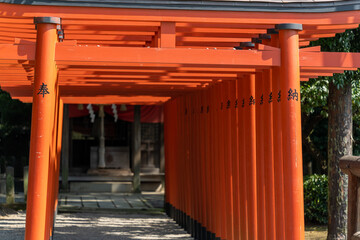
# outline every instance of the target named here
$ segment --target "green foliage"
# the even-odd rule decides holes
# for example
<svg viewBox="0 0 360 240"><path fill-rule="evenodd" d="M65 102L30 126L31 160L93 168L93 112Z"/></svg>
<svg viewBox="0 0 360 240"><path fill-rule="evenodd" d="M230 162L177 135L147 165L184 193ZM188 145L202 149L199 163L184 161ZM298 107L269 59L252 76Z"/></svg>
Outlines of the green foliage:
<svg viewBox="0 0 360 240"><path fill-rule="evenodd" d="M337 52L360 52L360 43L359 39L360 35L360 28L356 28L358 29L354 29L346 30L344 33L338 34L333 38L323 38L316 41L310 45L314 46L320 45L322 51ZM346 71L342 74L336 74L332 77L322 77L334 82L338 89L342 88L345 82L352 82L360 80L360 74L359 70L355 71Z"/></svg>
<svg viewBox="0 0 360 240"><path fill-rule="evenodd" d="M343 87L345 82L351 82L353 89L353 103L358 109L360 105L360 73L359 69L356 71L346 71L340 74L335 74L331 77L320 77L316 79L311 79L307 82L303 82L301 86L302 104L303 112L309 114L314 112L314 108L322 108L322 113L325 117L327 114L327 107L328 85L330 81L334 82L338 89ZM322 38L317 41L311 43L311 46L321 46L321 51L338 52L360 52L360 28L347 30L344 33L338 34L333 38Z"/></svg>
<svg viewBox="0 0 360 240"><path fill-rule="evenodd" d="M305 221L313 223L326 224L328 215L327 209L328 189L328 179L326 175L321 175L316 174L304 177L304 199Z"/></svg>
<svg viewBox="0 0 360 240"><path fill-rule="evenodd" d="M303 126L314 129L311 131L306 131L310 134L308 138L325 159L327 158L327 133L328 101L328 95L329 93L328 86L331 81L336 85L338 89L342 88L345 83L352 83L352 91L354 134L353 133L354 143L353 148L355 156L360 154L360 89L360 70L356 71L346 71L342 74L334 74L333 77L320 77L316 79L311 79L307 82L301 82L301 98L303 123L307 122L303 120L308 120L308 124ZM320 45L322 51L337 52L360 52L360 28L347 30L344 33L338 34L333 38L323 38L311 43L311 46L316 46ZM316 159L308 152L304 152L304 162L317 161L321 159ZM312 119L319 119L319 115L323 118L320 122L314 121ZM328 166L325 162L321 166ZM314 170L319 173L319 168Z"/></svg>
<svg viewBox="0 0 360 240"><path fill-rule="evenodd" d="M301 85L301 97L302 111L307 114L309 115L314 113L318 110L322 116L327 117L327 99L329 91L328 88L329 80L321 77L317 79L311 79L307 82L302 82Z"/></svg>
<svg viewBox="0 0 360 240"><path fill-rule="evenodd" d="M21 174L22 168L26 163L28 158L29 150L31 115L31 104L25 104L17 100L12 100L8 93L0 89L0 168L1 172L3 172L6 165L11 165L15 167L15 175L18 176Z"/></svg>

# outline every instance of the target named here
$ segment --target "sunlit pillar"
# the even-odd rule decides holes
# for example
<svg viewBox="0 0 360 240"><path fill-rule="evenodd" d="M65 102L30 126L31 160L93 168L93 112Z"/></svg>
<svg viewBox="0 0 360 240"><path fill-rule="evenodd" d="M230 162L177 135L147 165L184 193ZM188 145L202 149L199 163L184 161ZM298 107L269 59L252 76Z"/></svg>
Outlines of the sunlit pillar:
<svg viewBox="0 0 360 240"><path fill-rule="evenodd" d="M301 113L300 90L299 44L299 38L298 31L302 30L302 24L280 24L276 26L279 31L279 39L281 51L281 62L280 71L281 91L282 125L283 129L282 133L283 143L284 181L285 225L285 239L299 240L304 238L304 216L303 193L303 181L301 135Z"/></svg>
<svg viewBox="0 0 360 240"><path fill-rule="evenodd" d="M52 142L53 124L55 111L56 93L56 76L55 49L57 41L57 25L60 24L60 18L48 17L37 17L33 20L37 27L35 66L35 74L33 94L32 124L31 129L31 140L29 162L29 180L25 240L36 240L49 239L49 232L46 228L46 222L50 220L50 215L47 214L48 178L49 172L50 147Z"/></svg>

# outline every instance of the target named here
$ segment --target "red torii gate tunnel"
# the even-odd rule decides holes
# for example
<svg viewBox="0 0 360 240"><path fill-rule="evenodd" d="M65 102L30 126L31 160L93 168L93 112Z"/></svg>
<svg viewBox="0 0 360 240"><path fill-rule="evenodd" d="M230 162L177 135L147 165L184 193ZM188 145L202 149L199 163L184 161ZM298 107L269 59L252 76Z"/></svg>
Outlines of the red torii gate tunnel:
<svg viewBox="0 0 360 240"><path fill-rule="evenodd" d="M296 240L304 239L304 222L300 104L300 82L319 76L327 76L347 70L356 70L360 65L360 54L320 52L320 47L307 47L310 41L323 37L330 37L351 28L356 28L360 22L360 11L313 13L237 11L128 9L115 7L93 7L35 6L8 4L0 4L0 86L15 98L33 103L28 197L26 225L26 240L49 239L52 233L52 224L57 203L63 103L83 103L104 104L121 103L141 105L165 103L166 209L168 215L174 219L197 239L228 239L255 240L259 239Z"/></svg>

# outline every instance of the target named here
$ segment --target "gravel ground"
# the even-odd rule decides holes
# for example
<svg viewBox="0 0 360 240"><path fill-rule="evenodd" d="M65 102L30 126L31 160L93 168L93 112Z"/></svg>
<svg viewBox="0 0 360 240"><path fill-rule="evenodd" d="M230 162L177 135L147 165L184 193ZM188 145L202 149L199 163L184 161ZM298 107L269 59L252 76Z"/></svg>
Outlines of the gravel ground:
<svg viewBox="0 0 360 240"><path fill-rule="evenodd" d="M106 240L113 240L117 239L122 240L147 239L158 240L156 239L192 240L192 238L173 221L163 214L150 215L138 214L110 214L88 213L76 213L74 214L62 214L58 215L55 227L54 240L70 240L74 239L79 240ZM25 213L21 212L17 214L12 214L5 216L0 216L0 240L17 240L24 239L25 217Z"/></svg>

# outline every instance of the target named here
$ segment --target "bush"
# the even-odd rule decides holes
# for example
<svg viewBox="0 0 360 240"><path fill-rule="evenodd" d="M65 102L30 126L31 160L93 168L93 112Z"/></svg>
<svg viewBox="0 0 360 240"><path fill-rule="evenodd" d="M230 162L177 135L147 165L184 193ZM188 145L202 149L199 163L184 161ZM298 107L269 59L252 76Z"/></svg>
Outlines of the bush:
<svg viewBox="0 0 360 240"><path fill-rule="evenodd" d="M328 214L327 208L328 190L328 179L326 175L321 175L315 174L313 175L304 177L304 201L305 221L308 222L322 224L327 224Z"/></svg>

